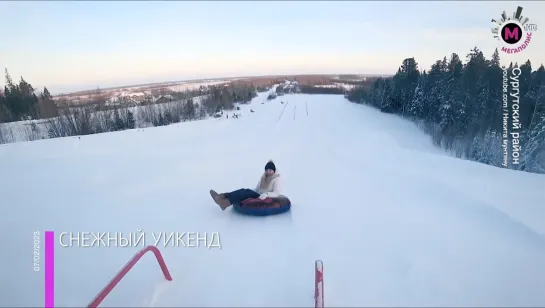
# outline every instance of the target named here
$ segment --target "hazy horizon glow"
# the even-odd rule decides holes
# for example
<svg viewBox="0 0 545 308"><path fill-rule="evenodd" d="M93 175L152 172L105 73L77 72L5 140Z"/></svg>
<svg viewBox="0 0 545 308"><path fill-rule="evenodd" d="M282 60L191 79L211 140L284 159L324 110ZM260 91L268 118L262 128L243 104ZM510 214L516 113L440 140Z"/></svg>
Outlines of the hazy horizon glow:
<svg viewBox="0 0 545 308"><path fill-rule="evenodd" d="M541 2L321 2L191 2L187 1L175 2L68 2L0 2L0 28L9 30L3 33L0 55L14 80L19 80L21 75L35 87L46 86L53 92L178 80L259 75L296 74L334 74L341 73L394 74L404 58L415 57L421 69L429 69L432 63L455 52L464 60L470 49L476 46L489 58L498 44L490 32L492 18L498 18L504 9L510 15L518 5L523 7L523 15L539 26L545 25L545 16L537 14L545 11L545 3ZM500 54L503 63L531 61L534 69L545 62L545 31L539 27L528 48L520 54Z"/></svg>

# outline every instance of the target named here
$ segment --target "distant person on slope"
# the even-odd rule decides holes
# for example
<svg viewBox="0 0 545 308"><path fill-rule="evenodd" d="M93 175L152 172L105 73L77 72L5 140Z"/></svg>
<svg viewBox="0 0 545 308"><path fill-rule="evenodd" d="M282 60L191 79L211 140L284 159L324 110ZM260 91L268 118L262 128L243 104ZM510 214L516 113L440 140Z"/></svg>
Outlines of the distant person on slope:
<svg viewBox="0 0 545 308"><path fill-rule="evenodd" d="M218 194L213 190L209 191L215 202L224 210L233 204L238 203L251 198L258 198L262 200L269 198L275 198L280 196L280 174L276 172L276 166L272 160L265 165L265 171L258 182L255 189L240 189L230 192Z"/></svg>

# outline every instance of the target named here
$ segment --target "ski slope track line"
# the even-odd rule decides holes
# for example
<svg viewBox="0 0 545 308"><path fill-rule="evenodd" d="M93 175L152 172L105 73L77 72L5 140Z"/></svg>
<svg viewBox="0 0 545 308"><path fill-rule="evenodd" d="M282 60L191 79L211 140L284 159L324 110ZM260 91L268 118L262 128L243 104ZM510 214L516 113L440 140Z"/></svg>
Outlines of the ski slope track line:
<svg viewBox="0 0 545 308"><path fill-rule="evenodd" d="M286 103L283 109L282 110L282 111L277 120L278 123L281 119L287 106L288 106L289 102L286 102Z"/></svg>

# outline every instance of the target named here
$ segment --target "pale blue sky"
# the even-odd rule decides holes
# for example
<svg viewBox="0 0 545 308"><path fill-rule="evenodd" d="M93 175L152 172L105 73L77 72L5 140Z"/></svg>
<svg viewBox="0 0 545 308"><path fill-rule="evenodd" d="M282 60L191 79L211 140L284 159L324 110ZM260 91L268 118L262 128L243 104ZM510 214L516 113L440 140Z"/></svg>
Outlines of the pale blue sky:
<svg viewBox="0 0 545 308"><path fill-rule="evenodd" d="M436 60L456 52L463 57L475 44L489 56L497 45L490 32L491 24L490 19L498 17L504 9L509 15L519 5L525 7L522 14L540 26L545 24L545 2L364 2L268 2L222 2L218 1L202 2L173 1L157 2L115 2L107 1L85 2L25 2L0 2L0 27L1 31L0 58L8 68L14 79L19 79L21 75L35 86L48 86L53 92L150 82L199 78L250 75L313 73L394 73L404 58L414 56L422 68L427 68ZM545 28L540 28L526 51L518 55L501 54L505 62L531 59L536 65L545 62Z"/></svg>

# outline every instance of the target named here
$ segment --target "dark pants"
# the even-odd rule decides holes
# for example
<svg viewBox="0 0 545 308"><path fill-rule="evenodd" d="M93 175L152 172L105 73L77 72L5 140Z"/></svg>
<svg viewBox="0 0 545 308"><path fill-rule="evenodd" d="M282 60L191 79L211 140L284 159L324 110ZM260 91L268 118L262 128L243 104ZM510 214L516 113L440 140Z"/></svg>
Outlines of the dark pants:
<svg viewBox="0 0 545 308"><path fill-rule="evenodd" d="M254 198L258 198L260 195L254 191L250 189L238 189L240 190L236 190L229 193L225 193L226 198L230 201L231 204L234 204L239 203L247 199Z"/></svg>

